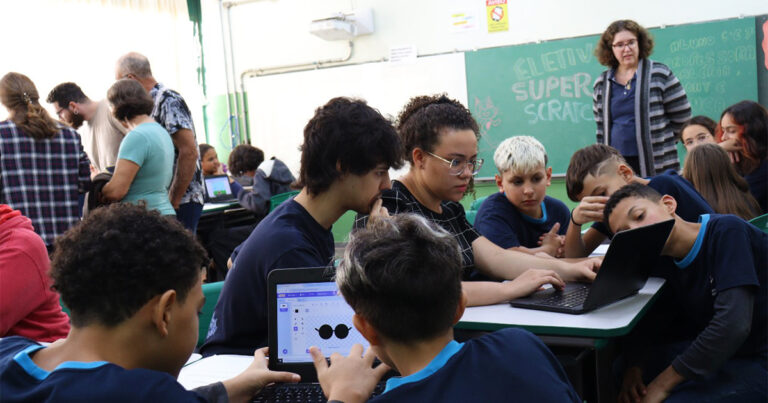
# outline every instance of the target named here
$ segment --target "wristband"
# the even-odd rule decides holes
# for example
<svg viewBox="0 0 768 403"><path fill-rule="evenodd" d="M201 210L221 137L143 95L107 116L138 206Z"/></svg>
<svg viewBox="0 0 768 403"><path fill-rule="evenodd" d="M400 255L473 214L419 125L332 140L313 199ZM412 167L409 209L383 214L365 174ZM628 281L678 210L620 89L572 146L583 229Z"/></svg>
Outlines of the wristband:
<svg viewBox="0 0 768 403"><path fill-rule="evenodd" d="M581 227L583 224L576 223L573 217L573 209L570 214L570 220L573 225Z"/></svg>

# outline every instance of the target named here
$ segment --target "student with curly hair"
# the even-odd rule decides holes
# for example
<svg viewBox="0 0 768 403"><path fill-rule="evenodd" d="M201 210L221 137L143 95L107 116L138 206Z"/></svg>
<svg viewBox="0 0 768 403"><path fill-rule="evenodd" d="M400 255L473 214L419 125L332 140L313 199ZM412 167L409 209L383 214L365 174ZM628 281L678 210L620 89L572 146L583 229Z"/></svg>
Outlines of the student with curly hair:
<svg viewBox="0 0 768 403"><path fill-rule="evenodd" d="M4 402L39 401L156 401L161 402L247 401L265 385L274 382L297 382L299 377L295 374L272 372L266 369L265 350L258 350L250 367L234 378L188 392L175 379L196 345L198 330L198 315L205 301L201 286L206 255L191 233L175 220L132 204L117 204L95 210L79 225L57 239L51 273L53 285L71 311L72 329L68 338L46 347L23 337L8 337L0 341L0 388Z"/></svg>
<svg viewBox="0 0 768 403"><path fill-rule="evenodd" d="M117 163L112 178L102 189L102 197L107 201L122 201L135 203L141 200L145 201L148 208L157 210L166 215L175 215L168 193L173 174L173 161L174 155L173 144L167 131L150 116L154 103L138 82L128 79L118 80L109 90L107 97L112 106L114 117L130 130L120 145Z"/></svg>
<svg viewBox="0 0 768 403"><path fill-rule="evenodd" d="M685 90L678 79L666 65L649 59L654 45L653 39L647 30L633 20L619 20L610 24L600 38L595 49L595 54L601 64L609 68L598 77L594 85L593 110L597 128L597 143L606 144L618 149L633 171L644 177L656 175L668 169L679 169L676 141L683 124L691 117L691 109Z"/></svg>
<svg viewBox="0 0 768 403"><path fill-rule="evenodd" d="M284 202L261 221L241 246L227 277L213 315L206 341L201 350L204 355L227 353L251 354L256 348L267 345L267 276L272 269L325 266L332 262L335 250L331 226L348 210L364 213L380 213L381 192L390 187L388 168L401 166L401 143L391 123L364 101L346 98L333 98L317 110L304 129L304 142L301 148L301 163L299 182L302 189L298 195Z"/></svg>
<svg viewBox="0 0 768 403"><path fill-rule="evenodd" d="M399 115L397 127L404 146L403 155L410 164L410 169L404 176L392 182L392 187L382 193L383 204L389 214L410 213L418 214L439 225L455 237L462 251L463 288L468 297L468 305L484 305L498 303L526 295L547 283L562 287L564 281L593 279L599 262L592 259L573 262L530 255L518 251L502 249L480 234L466 220L463 206L459 202L467 191L471 179L479 170L483 162L477 158L478 126L468 109L459 102L444 95L413 97ZM368 216L359 215L354 223L357 228L366 226ZM490 278L515 280L510 282L476 281Z"/></svg>

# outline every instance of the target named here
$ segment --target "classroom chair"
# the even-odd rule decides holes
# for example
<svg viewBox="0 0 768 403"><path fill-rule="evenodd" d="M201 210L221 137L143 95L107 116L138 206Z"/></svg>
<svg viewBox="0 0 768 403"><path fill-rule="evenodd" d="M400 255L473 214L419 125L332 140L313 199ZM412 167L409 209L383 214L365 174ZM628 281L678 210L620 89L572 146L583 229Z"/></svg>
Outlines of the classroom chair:
<svg viewBox="0 0 768 403"><path fill-rule="evenodd" d="M206 300L199 318L199 335L197 345L198 349L203 344L206 338L212 316L224 283L224 281L218 281L220 282L205 283L201 286Z"/></svg>
<svg viewBox="0 0 768 403"><path fill-rule="evenodd" d="M465 215L468 222L473 225L479 208L488 196L484 196L477 199L473 201L470 207L470 210L465 212Z"/></svg>
<svg viewBox="0 0 768 403"><path fill-rule="evenodd" d="M299 191L291 191L282 193L275 195L270 198L270 212L273 210L283 202L296 195L300 193Z"/></svg>
<svg viewBox="0 0 768 403"><path fill-rule="evenodd" d="M759 216L749 220L749 224L750 223L754 225L763 231L763 232L768 233L768 214L764 214L764 215Z"/></svg>

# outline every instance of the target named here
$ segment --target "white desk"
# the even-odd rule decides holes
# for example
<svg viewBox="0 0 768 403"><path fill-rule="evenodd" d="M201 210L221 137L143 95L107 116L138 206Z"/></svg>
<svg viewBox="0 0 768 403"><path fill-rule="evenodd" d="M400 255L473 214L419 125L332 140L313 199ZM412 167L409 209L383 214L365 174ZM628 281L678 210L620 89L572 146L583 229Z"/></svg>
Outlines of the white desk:
<svg viewBox="0 0 768 403"><path fill-rule="evenodd" d="M456 327L464 329L493 331L508 327L522 327L536 334L558 335L597 338L606 338L626 335L631 330L647 309L664 282L662 278L649 278L644 287L635 295L587 313L576 315L511 307L508 303L486 306L467 308Z"/></svg>
<svg viewBox="0 0 768 403"><path fill-rule="evenodd" d="M616 396L611 369L615 353L615 344L611 339L629 334L651 305L665 281L660 278L649 278L644 287L635 295L587 313L577 315L511 307L508 303L487 306L467 308L455 328L467 330L493 331L509 327L520 327L538 335L548 346L560 346L594 349L595 357L595 373L597 400L601 402L616 401Z"/></svg>

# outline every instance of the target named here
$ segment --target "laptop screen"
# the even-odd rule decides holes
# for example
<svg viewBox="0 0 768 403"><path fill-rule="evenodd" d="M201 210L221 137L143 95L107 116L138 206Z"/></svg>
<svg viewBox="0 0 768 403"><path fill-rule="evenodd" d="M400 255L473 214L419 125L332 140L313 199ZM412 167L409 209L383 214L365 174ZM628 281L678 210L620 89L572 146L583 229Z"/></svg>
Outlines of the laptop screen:
<svg viewBox="0 0 768 403"><path fill-rule="evenodd" d="M359 343L367 348L368 343L354 327L352 321L354 312L340 293L335 282L314 282L304 283L276 284L277 302L277 363L303 363L312 362L308 347L315 346L319 347L325 356L328 357L336 351L344 356L348 355L353 344Z"/></svg>
<svg viewBox="0 0 768 403"><path fill-rule="evenodd" d="M231 190L230 186L229 181L226 175L222 175L218 176L213 176L205 177L205 182L208 195L211 199L229 195L231 194Z"/></svg>

